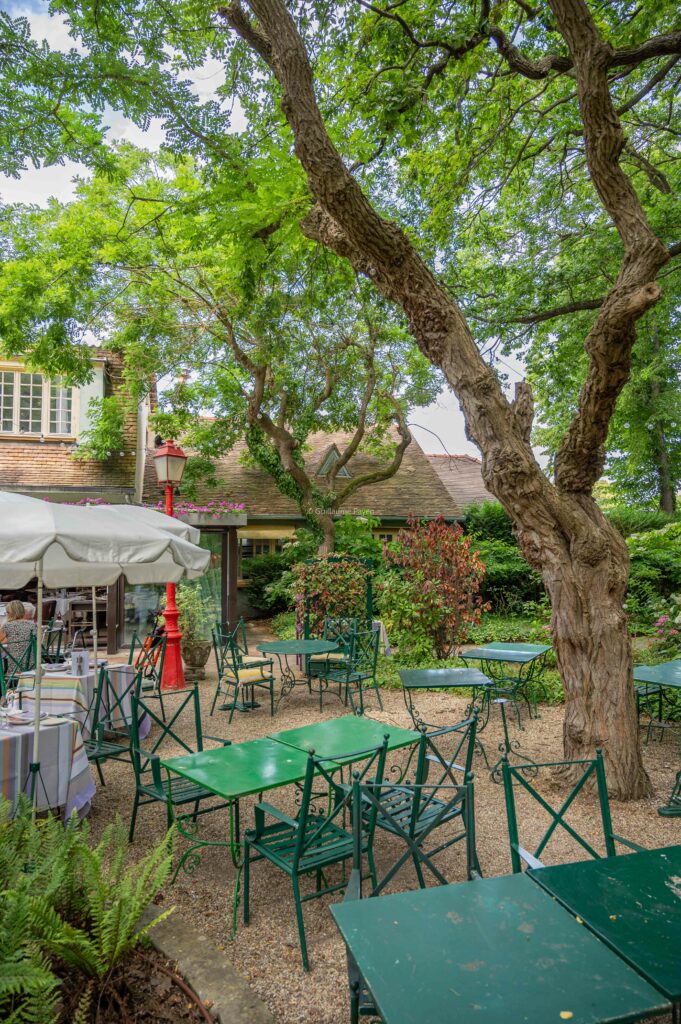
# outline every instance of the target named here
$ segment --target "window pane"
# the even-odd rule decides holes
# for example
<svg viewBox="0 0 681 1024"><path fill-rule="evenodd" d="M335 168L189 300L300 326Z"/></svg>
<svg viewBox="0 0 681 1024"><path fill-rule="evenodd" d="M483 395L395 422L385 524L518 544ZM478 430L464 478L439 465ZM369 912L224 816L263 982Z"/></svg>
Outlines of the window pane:
<svg viewBox="0 0 681 1024"><path fill-rule="evenodd" d="M72 388L64 387L59 379L51 382L50 395L50 409L49 432L53 434L71 434L72 399Z"/></svg>
<svg viewBox="0 0 681 1024"><path fill-rule="evenodd" d="M5 432L12 432L13 428L14 379L14 372L4 371L0 373L0 431Z"/></svg>
<svg viewBox="0 0 681 1024"><path fill-rule="evenodd" d="M42 376L38 374L20 373L20 405L19 428L21 432L41 433L42 407L43 383Z"/></svg>

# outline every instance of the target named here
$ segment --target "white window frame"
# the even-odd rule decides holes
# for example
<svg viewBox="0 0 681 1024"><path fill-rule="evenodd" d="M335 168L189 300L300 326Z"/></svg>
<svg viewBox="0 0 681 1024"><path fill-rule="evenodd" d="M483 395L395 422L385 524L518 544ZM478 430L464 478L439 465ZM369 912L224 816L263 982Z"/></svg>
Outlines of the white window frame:
<svg viewBox="0 0 681 1024"><path fill-rule="evenodd" d="M79 412L78 389L71 386L71 416L70 429L66 432L54 433L50 432L50 418L52 387L63 387L59 380L51 381L42 374L38 374L23 365L15 363L0 362L0 373L11 373L14 379L13 384L13 404L12 429L8 431L2 429L2 423L0 419L0 439L17 438L24 438L31 439L42 438L52 440L75 439ZM21 374L31 374L42 377L41 411L40 430L21 430L20 425Z"/></svg>

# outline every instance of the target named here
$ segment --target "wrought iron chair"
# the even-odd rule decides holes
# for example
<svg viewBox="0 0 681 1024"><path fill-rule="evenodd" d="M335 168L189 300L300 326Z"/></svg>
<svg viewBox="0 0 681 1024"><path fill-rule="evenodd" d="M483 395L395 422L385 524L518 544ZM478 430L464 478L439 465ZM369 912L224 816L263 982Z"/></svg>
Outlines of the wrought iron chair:
<svg viewBox="0 0 681 1024"><path fill-rule="evenodd" d="M675 780L670 796L666 804L658 808L658 814L666 817L677 816L681 816L681 769L677 774Z"/></svg>
<svg viewBox="0 0 681 1024"><path fill-rule="evenodd" d="M264 859L289 875L292 883L302 960L305 970L309 970L309 964L302 909L302 903L345 887L345 880L329 885L324 877L325 869L349 859L353 851L353 836L342 824L352 798L352 789L335 780L334 775L338 770L338 761L355 763L364 762L362 769L355 773L359 781L375 776L379 780L383 776L388 740L386 735L382 746L348 753L335 760L315 757L314 752L309 754L298 817L294 819L266 802L255 806L255 827L244 834L243 881L243 912L245 925L249 923L249 883L251 862ZM375 882L372 848L376 813L373 809L361 824L361 836L357 841L368 859L369 869ZM315 813L313 783L316 777L329 786L329 803L327 813ZM300 876L314 873L316 880L315 891L304 895L300 891ZM273 824L265 824L266 816L275 819Z"/></svg>
<svg viewBox="0 0 681 1024"><path fill-rule="evenodd" d="M212 631L214 648L219 673L221 668L221 664L228 655L228 644L231 639L236 649L242 664L248 667L270 666L273 664L272 660L261 654L253 654L249 653L245 621L241 616L233 630L225 630L221 623L217 621Z"/></svg>
<svg viewBox="0 0 681 1024"><path fill-rule="evenodd" d="M521 872L523 861L528 867L541 868L545 864L539 859L558 827L566 831L592 858L597 859L603 856L565 820L565 815L576 798L583 790L588 780L595 776L597 788L605 852L605 856L616 856L618 843L636 851L645 849L613 832L604 765L601 751L597 748L595 759L538 763L519 766L511 765L505 757L502 761L502 770L512 867L514 873ZM520 842L514 791L517 785L522 787L552 819L533 852L529 852ZM548 769L573 767L578 770L582 766L582 774L559 808L554 808L530 782L529 778L536 778L540 769Z"/></svg>
<svg viewBox="0 0 681 1024"><path fill-rule="evenodd" d="M31 637L21 655L17 656L11 653L8 647L0 643L0 665L2 669L3 696L8 688L14 688L21 673L27 671L34 665L35 649L35 639Z"/></svg>
<svg viewBox="0 0 681 1024"><path fill-rule="evenodd" d="M63 624L59 626L50 626L43 632L42 643L42 656L43 662L48 664L62 661L62 645L64 633L64 628Z"/></svg>
<svg viewBox="0 0 681 1024"><path fill-rule="evenodd" d="M308 672L312 677L323 676L326 668L330 666L336 669L345 664L350 656L350 650L353 636L357 631L357 625L358 621L356 617L329 617L324 620L323 639L334 642L338 644L338 650L322 654L311 656L308 662Z"/></svg>
<svg viewBox="0 0 681 1024"><path fill-rule="evenodd" d="M146 699L158 699L160 704L162 717L165 721L165 712L161 687L167 640L166 634L150 633L142 640L136 632L132 636L129 653L128 664L134 666L136 672L141 671L141 682L140 691Z"/></svg>
<svg viewBox="0 0 681 1024"><path fill-rule="evenodd" d="M230 710L229 721L231 723L235 710L248 710L258 706L254 699L255 688L269 691L270 707L270 715L274 716L274 685L273 662L269 659L264 659L256 663L244 664L238 648L233 639L228 639L223 648L224 656L211 708L210 715L213 715L218 698L223 694L229 700L220 706L218 710ZM246 700L239 700L240 693L245 695Z"/></svg>
<svg viewBox="0 0 681 1024"><path fill-rule="evenodd" d="M89 761L95 764L101 784L106 785L101 764L109 760L124 761L132 761L132 699L139 697L142 680L142 669L135 672L128 684L121 688L117 689L106 666L101 665L90 714L91 718L90 737L84 744Z"/></svg>
<svg viewBox="0 0 681 1024"><path fill-rule="evenodd" d="M194 753L202 750L204 738L214 740L226 746L232 742L217 736L203 736L198 687L182 691L175 691L173 695L182 698L169 721L159 717L143 699L133 696L131 701L132 713L131 727L132 737L131 751L135 780L135 794L129 832L129 842L133 841L138 807L159 802L166 805L167 827L171 827L176 819L176 809L187 804L193 804L192 816L195 821L199 815L226 808L233 809L234 801L227 801L204 808L199 807L202 801L215 798L215 794L194 783L168 773L164 779L158 751L165 747L180 747L185 753ZM139 722L146 713L159 730L148 749L142 748L139 738ZM193 720L193 735L191 744L175 730L181 718ZM186 726L183 730L186 737L187 733Z"/></svg>
<svg viewBox="0 0 681 1024"><path fill-rule="evenodd" d="M324 686L320 686L320 711L322 706L322 690L331 685L338 684L338 696L343 698L345 705L349 703L354 713L364 714L364 690L373 689L377 696L379 707L383 710L382 700L376 680L376 670L380 636L376 629L353 633L350 638L347 660L337 668L329 664L322 678Z"/></svg>
<svg viewBox="0 0 681 1024"><path fill-rule="evenodd" d="M453 801L449 795L451 790L472 778L471 771L476 739L477 712L472 717L454 726L421 733L417 753L414 786L407 781L397 786L385 785L380 786L381 812L377 819L377 827L392 834L407 837L409 842L421 843L426 836L432 836L436 828L456 822L458 830L452 833L449 829L447 838L428 851L427 857L431 857L467 838L465 815L465 801ZM419 857L414 857L414 864L420 885L424 886Z"/></svg>
<svg viewBox="0 0 681 1024"><path fill-rule="evenodd" d="M447 879L432 861L433 852L426 853L423 846L429 835L444 822L456 817L461 820L466 841L466 873L469 880L480 879L482 875L476 849L473 782L470 776L461 785L413 784L409 783L399 787L389 786L388 791L392 795L398 790L402 791L416 818L419 808L428 807L438 791L440 811L431 818L430 825L420 831L404 826L392 816L391 804L385 805L383 798L385 787L370 783L364 784L355 776L352 785L353 858L351 875L346 888L344 900L378 897L410 857L415 864L420 887L425 887L424 867L438 884L449 884ZM391 826L388 830L403 840L405 845L395 860L377 877L374 866L370 864L371 890L367 893L363 893L363 883L367 877L362 870L362 848L361 839L365 826L364 822L369 811L375 815L376 827L385 828L385 822L390 820ZM357 1024L361 1016L380 1016L352 953L347 949L347 965L351 1007L351 1024Z"/></svg>

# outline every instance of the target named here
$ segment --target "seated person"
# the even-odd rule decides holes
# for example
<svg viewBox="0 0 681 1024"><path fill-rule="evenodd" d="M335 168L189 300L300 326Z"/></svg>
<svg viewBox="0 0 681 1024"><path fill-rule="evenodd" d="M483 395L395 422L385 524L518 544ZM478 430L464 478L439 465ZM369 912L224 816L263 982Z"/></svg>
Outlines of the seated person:
<svg viewBox="0 0 681 1024"><path fill-rule="evenodd" d="M7 620L4 626L0 628L0 643L4 644L10 655L18 661L24 657L29 641L36 632L36 622L26 620L24 603L17 600L11 600L6 607ZM33 667L33 652L31 654L28 667Z"/></svg>
<svg viewBox="0 0 681 1024"><path fill-rule="evenodd" d="M35 618L36 606L29 602L22 602L24 607L24 619L28 621L34 621Z"/></svg>

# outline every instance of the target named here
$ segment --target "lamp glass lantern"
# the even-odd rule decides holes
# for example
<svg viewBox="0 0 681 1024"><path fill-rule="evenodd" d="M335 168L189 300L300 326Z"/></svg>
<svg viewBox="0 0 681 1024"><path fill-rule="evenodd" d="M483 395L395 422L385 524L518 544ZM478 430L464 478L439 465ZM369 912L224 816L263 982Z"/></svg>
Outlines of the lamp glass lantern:
<svg viewBox="0 0 681 1024"><path fill-rule="evenodd" d="M154 465L159 485L164 486L178 486L182 479L188 457L182 449L171 440L170 440L156 450L154 457Z"/></svg>

